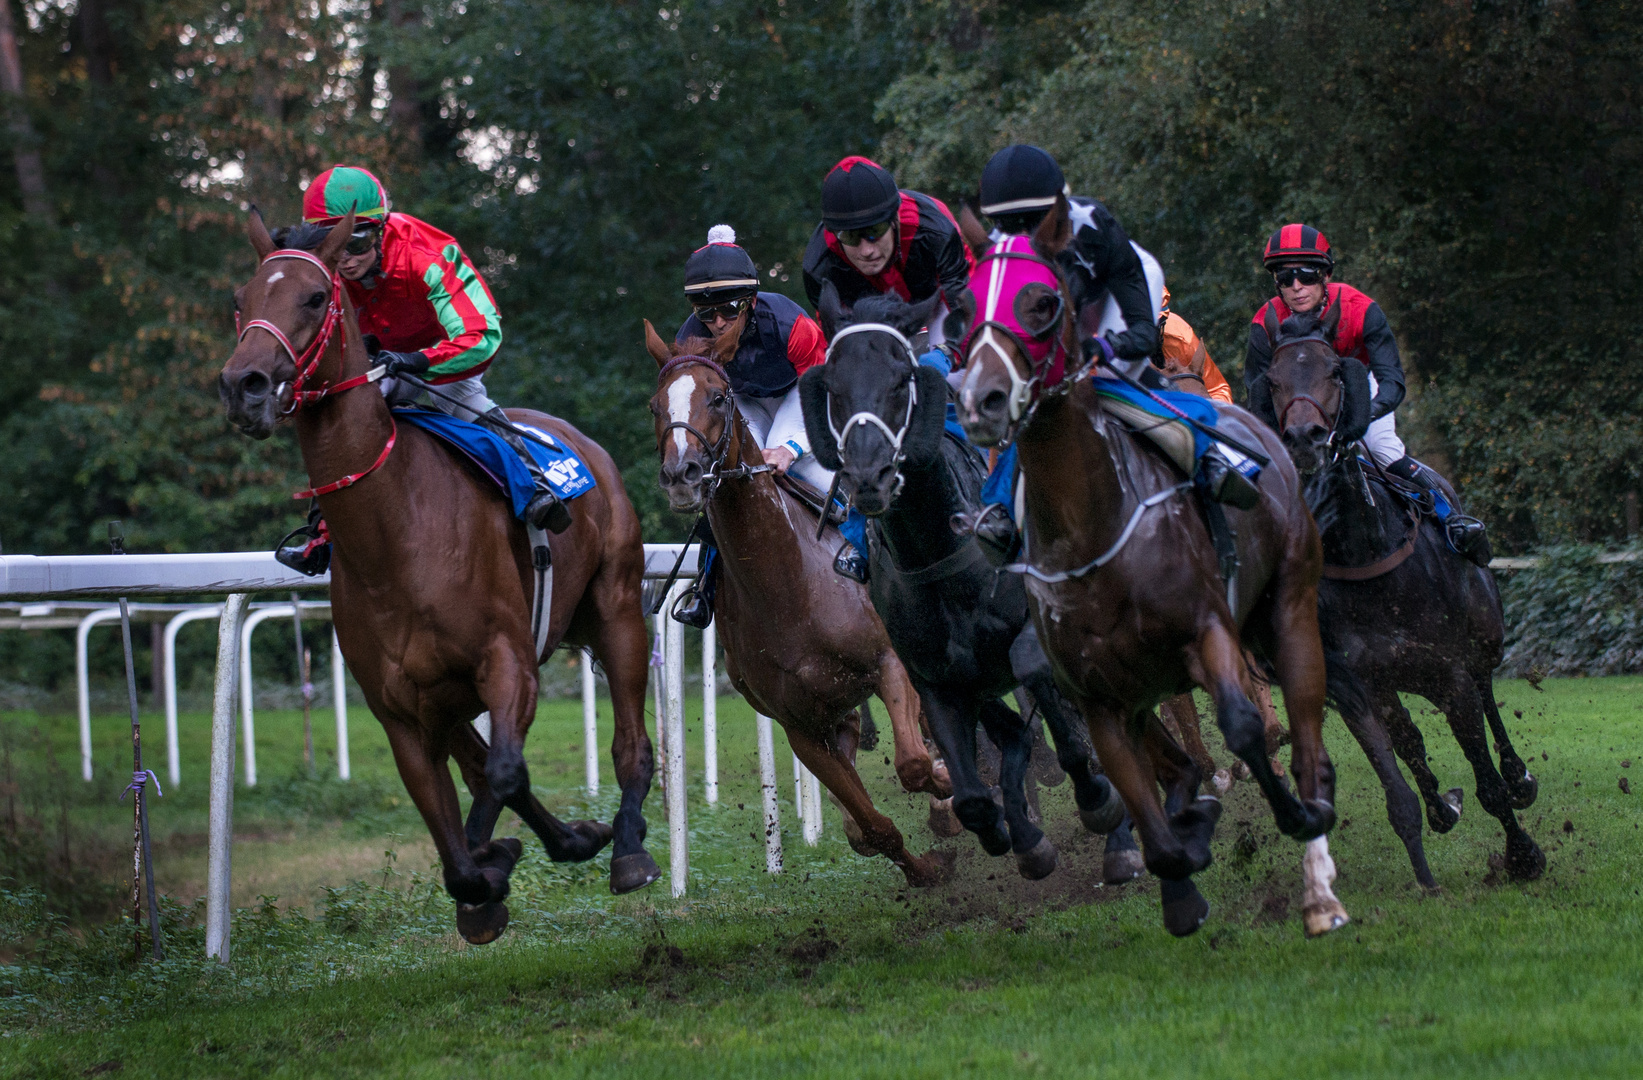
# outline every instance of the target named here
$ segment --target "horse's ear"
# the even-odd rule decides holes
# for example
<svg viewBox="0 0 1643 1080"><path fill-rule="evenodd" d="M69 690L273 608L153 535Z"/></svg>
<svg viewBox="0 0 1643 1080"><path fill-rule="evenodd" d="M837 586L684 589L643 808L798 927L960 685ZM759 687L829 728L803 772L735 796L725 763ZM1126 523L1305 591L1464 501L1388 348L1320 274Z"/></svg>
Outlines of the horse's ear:
<svg viewBox="0 0 1643 1080"><path fill-rule="evenodd" d="M826 364L810 367L799 379L798 386L806 432L811 446L811 452L819 465L831 471L838 471L841 466L838 449L828 420L828 389Z"/></svg>
<svg viewBox="0 0 1643 1080"><path fill-rule="evenodd" d="M981 255L985 253L991 242L987 230L966 202L961 205L958 221L961 235L974 254Z"/></svg>
<svg viewBox="0 0 1643 1080"><path fill-rule="evenodd" d="M670 350L657 333L649 319L644 319L645 333L645 344L647 352L655 359L659 368L667 363L671 358Z"/></svg>
<svg viewBox="0 0 1643 1080"><path fill-rule="evenodd" d="M276 249L276 245L267 229L263 218L257 207L253 204L248 216L248 235L260 262L264 260Z"/></svg>
<svg viewBox="0 0 1643 1080"><path fill-rule="evenodd" d="M842 325L845 313L836 287L831 280L824 282L818 304L818 316L824 336L830 342Z"/></svg>
<svg viewBox="0 0 1643 1080"><path fill-rule="evenodd" d="M335 226L320 244L315 252L316 257L328 267L335 270L344 246L348 241L352 233L355 220L354 210L350 209L349 213Z"/></svg>
<svg viewBox="0 0 1643 1080"><path fill-rule="evenodd" d="M713 341L712 350L712 358L722 366L726 366L735 358L741 337L746 325L750 309L744 309L726 331Z"/></svg>
<svg viewBox="0 0 1643 1080"><path fill-rule="evenodd" d="M943 335L948 342L960 343L967 333L978 305L976 297L972 289L967 288L957 299L956 304L951 304L949 312L943 322Z"/></svg>
<svg viewBox="0 0 1643 1080"><path fill-rule="evenodd" d="M1280 329L1279 321L1273 305L1269 302L1262 310L1262 324L1269 340L1269 348L1276 348L1279 339Z"/></svg>
<svg viewBox="0 0 1643 1080"><path fill-rule="evenodd" d="M1339 302L1328 305L1320 321L1320 329L1328 340L1334 342L1342 311L1342 306ZM1328 300L1326 287L1326 302Z"/></svg>
<svg viewBox="0 0 1643 1080"><path fill-rule="evenodd" d="M1040 254L1052 259L1071 243L1073 233L1069 215L1069 206L1066 195L1062 193L1057 196L1056 202L1036 229L1033 238L1033 246Z"/></svg>

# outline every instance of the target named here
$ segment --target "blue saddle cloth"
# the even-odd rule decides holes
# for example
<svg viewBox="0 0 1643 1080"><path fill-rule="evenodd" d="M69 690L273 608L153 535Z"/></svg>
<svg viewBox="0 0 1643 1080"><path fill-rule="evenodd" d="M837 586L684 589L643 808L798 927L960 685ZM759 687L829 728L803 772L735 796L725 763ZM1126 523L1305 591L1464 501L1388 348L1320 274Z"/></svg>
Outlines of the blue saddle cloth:
<svg viewBox="0 0 1643 1080"><path fill-rule="evenodd" d="M535 490L530 472L518 455L502 438L487 427L432 410L412 408L393 409L395 418L423 429L459 450L482 469L509 496L515 516L521 515ZM553 449L526 438L524 442L560 498L568 501L594 488L597 482L580 458L549 431L521 422L518 426L551 444Z"/></svg>

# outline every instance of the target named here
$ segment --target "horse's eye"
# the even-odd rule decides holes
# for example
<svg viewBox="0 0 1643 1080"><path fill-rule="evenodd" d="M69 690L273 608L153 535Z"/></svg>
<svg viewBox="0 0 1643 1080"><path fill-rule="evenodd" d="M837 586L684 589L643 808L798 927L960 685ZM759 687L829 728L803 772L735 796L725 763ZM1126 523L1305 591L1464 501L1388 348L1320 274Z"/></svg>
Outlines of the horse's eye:
<svg viewBox="0 0 1643 1080"><path fill-rule="evenodd" d="M727 399L723 393L715 391L708 397L708 406L713 409L718 409L723 407Z"/></svg>
<svg viewBox="0 0 1643 1080"><path fill-rule="evenodd" d="M317 309L323 306L327 300L327 294L320 291L316 291L306 300L306 306Z"/></svg>

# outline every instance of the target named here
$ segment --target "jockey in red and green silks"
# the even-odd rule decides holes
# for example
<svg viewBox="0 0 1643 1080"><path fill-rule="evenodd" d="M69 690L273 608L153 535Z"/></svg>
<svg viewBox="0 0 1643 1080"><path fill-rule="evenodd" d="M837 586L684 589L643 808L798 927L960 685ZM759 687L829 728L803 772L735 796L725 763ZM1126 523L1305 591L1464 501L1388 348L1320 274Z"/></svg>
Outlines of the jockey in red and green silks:
<svg viewBox="0 0 1643 1080"><path fill-rule="evenodd" d="M338 165L324 171L308 186L303 199L303 221L310 226L336 226L352 211L354 231L337 264L363 333L374 337L381 347L375 359L388 367L381 391L393 405L408 404L422 394L424 383L440 389L426 401L434 408L469 421L481 419L522 457L536 482L536 492L522 515L529 524L557 532L570 525L569 515L502 410L487 395L480 377L492 362L502 340L500 315L488 286L454 237L408 214L393 211L386 189L370 171L356 166ZM284 563L315 574L322 532L316 520L295 535L297 549L283 544L276 556Z"/></svg>

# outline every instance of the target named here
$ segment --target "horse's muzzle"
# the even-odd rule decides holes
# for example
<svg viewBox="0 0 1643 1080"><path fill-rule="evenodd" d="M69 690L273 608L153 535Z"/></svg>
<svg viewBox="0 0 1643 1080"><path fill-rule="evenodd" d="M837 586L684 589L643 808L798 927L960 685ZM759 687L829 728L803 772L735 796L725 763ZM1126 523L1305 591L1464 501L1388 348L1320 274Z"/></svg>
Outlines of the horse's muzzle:
<svg viewBox="0 0 1643 1080"><path fill-rule="evenodd" d="M668 500L670 510L677 513L693 513L700 512L705 502L703 489L705 474L702 464L698 461L688 457L674 462L664 461L660 469L660 485Z"/></svg>
<svg viewBox="0 0 1643 1080"><path fill-rule="evenodd" d="M869 517L877 517L886 512L899 492L900 479L896 465L892 462L886 462L875 466L859 469L846 466L840 473L840 491L850 499L853 506Z"/></svg>
<svg viewBox="0 0 1643 1080"><path fill-rule="evenodd" d="M988 447L996 445L1004 440L1009 426L1008 394L1004 390L995 388L978 393L966 387L957 406L958 419L968 438L974 445Z"/></svg>
<svg viewBox="0 0 1643 1080"><path fill-rule="evenodd" d="M1281 438L1298 470L1305 475L1311 475L1323 469L1327 463L1330 432L1320 423L1305 423L1286 429Z"/></svg>
<svg viewBox="0 0 1643 1080"><path fill-rule="evenodd" d="M224 372L219 378L219 396L223 404L227 419L244 434L260 440L268 438L273 432L277 418L278 395L270 377L261 371L249 368L233 372Z"/></svg>

